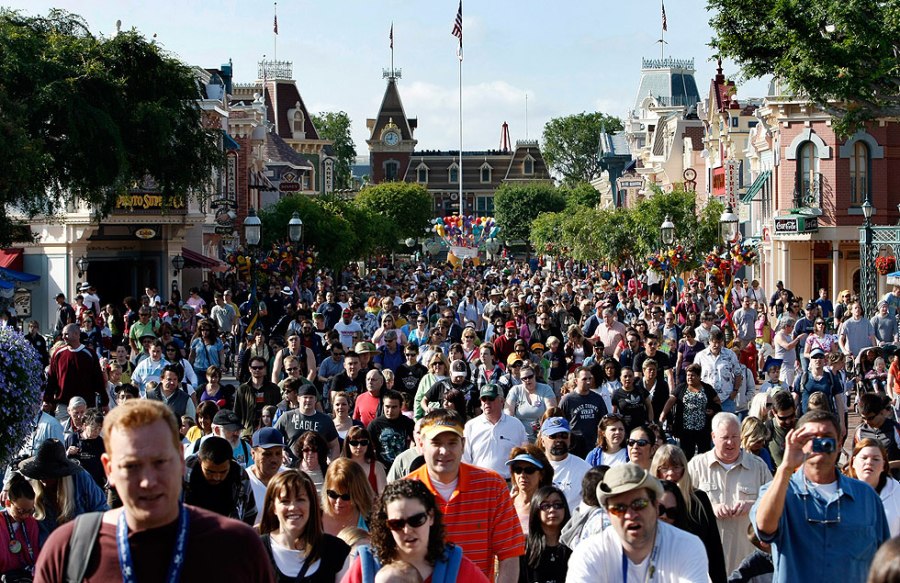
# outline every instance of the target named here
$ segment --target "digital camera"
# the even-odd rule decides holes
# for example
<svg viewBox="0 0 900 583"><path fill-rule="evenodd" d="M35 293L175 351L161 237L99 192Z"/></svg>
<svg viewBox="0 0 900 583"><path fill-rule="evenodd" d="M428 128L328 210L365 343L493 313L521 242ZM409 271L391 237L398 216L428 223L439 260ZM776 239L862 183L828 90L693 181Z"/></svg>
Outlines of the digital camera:
<svg viewBox="0 0 900 583"><path fill-rule="evenodd" d="M812 451L815 453L824 453L828 454L832 453L836 450L837 444L835 438L825 437L821 437L812 439Z"/></svg>

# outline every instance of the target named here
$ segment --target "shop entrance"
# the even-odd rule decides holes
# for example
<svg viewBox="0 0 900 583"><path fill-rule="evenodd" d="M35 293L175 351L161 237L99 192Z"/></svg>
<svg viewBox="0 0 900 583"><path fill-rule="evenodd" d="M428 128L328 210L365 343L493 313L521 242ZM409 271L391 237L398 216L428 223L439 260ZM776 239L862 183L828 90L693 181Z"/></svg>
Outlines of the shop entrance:
<svg viewBox="0 0 900 583"><path fill-rule="evenodd" d="M139 256L131 258L90 258L87 280L97 288L97 292L103 304L111 303L121 309L121 301L128 296L132 296L139 299L148 285L159 286L160 279L159 259L155 257L144 257ZM160 289L161 294L167 291Z"/></svg>

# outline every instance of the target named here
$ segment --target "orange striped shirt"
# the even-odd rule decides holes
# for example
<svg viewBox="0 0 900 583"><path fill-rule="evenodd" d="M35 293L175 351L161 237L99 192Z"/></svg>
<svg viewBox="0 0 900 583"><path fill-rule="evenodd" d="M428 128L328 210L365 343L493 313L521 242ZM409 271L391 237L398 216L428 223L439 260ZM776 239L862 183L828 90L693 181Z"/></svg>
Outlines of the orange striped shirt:
<svg viewBox="0 0 900 583"><path fill-rule="evenodd" d="M432 484L425 464L405 478L420 480L434 494L443 513L447 540L461 546L464 553L492 582L494 577L494 556L500 561L525 554L525 537L513 506L507 485L497 473L470 465L461 462L458 484L449 501L444 500Z"/></svg>

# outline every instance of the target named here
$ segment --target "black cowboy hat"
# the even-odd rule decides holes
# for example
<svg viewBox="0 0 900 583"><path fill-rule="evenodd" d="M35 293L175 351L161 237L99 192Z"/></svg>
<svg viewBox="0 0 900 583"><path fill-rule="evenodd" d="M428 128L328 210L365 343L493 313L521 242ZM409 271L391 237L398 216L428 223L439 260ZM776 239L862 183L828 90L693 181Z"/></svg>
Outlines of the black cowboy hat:
<svg viewBox="0 0 900 583"><path fill-rule="evenodd" d="M35 455L20 462L18 468L21 474L30 479L41 480L56 479L71 475L77 472L81 466L77 462L67 458L64 444L57 439L48 439L42 443Z"/></svg>

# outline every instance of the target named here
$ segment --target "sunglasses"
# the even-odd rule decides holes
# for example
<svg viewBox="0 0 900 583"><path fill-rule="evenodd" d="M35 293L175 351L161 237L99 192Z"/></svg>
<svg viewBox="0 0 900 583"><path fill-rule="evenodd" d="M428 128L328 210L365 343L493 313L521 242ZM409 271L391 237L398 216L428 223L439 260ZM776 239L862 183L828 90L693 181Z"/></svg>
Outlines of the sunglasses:
<svg viewBox="0 0 900 583"><path fill-rule="evenodd" d="M363 440L348 440L348 444L352 447L365 447L369 445L369 440L365 439L361 439Z"/></svg>
<svg viewBox="0 0 900 583"><path fill-rule="evenodd" d="M329 489L325 492L330 499L335 500L340 499L346 502L351 500L351 497L349 493L340 494L332 490Z"/></svg>
<svg viewBox="0 0 900 583"><path fill-rule="evenodd" d="M677 507L667 507L661 503L659 506L659 516L662 517L667 516L673 520L677 518Z"/></svg>
<svg viewBox="0 0 900 583"><path fill-rule="evenodd" d="M386 519L385 522L389 529L395 531L400 531L404 529L407 524L412 528L416 528L420 527L426 523L428 519L428 512L422 512L413 515L407 518L393 519Z"/></svg>
<svg viewBox="0 0 900 583"><path fill-rule="evenodd" d="M650 500L647 498L639 498L634 500L629 504L621 503L607 506L607 511L614 516L621 517L625 515L629 508L635 511L640 511L646 509L650 504Z"/></svg>
<svg viewBox="0 0 900 583"><path fill-rule="evenodd" d="M530 465L528 466L513 466L511 469L511 473L515 474L519 474L532 475L539 471L537 467Z"/></svg>
<svg viewBox="0 0 900 583"><path fill-rule="evenodd" d="M498 397L481 396L480 399L483 402L491 402L495 401Z"/></svg>
<svg viewBox="0 0 900 583"><path fill-rule="evenodd" d="M305 447L301 450L303 454L310 453L316 453L319 451L318 450L314 448Z"/></svg>
<svg viewBox="0 0 900 583"><path fill-rule="evenodd" d="M555 502L551 503L545 502L541 504L540 503L539 508L541 511L548 512L551 510L557 510L557 511L565 509L565 504L562 502Z"/></svg>
<svg viewBox="0 0 900 583"><path fill-rule="evenodd" d="M640 447L644 447L650 445L649 441L645 439L628 439L627 444L630 448L636 445Z"/></svg>
<svg viewBox="0 0 900 583"><path fill-rule="evenodd" d="M284 369L288 372L288 373L298 371L296 370L300 370L296 367L292 367Z"/></svg>
<svg viewBox="0 0 900 583"><path fill-rule="evenodd" d="M529 375L525 376L521 376L520 379L520 380L525 381L530 380L535 378L535 375Z"/></svg>
<svg viewBox="0 0 900 583"><path fill-rule="evenodd" d="M796 413L793 414L785 416L776 415L777 418L781 421L785 422L796 418Z"/></svg>
<svg viewBox="0 0 900 583"><path fill-rule="evenodd" d="M263 370L266 368L263 366L250 366L252 367L248 367L252 370Z"/></svg>

